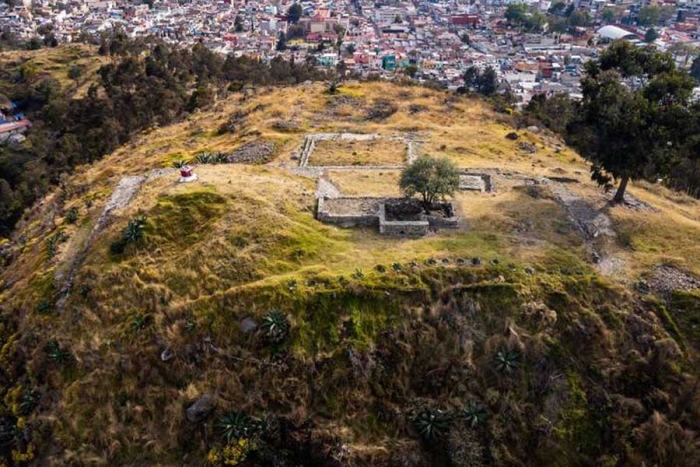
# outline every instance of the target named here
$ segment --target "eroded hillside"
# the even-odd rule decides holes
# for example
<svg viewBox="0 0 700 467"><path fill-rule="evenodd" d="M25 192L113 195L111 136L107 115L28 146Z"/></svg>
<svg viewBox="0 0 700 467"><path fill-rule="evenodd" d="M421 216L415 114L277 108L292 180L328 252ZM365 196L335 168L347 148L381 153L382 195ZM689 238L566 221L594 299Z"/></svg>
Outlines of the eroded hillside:
<svg viewBox="0 0 700 467"><path fill-rule="evenodd" d="M700 273L700 202L642 183L631 188L635 206L608 208L606 195L590 181L586 164L556 138L536 128L516 130L516 118L494 113L482 102L417 87L349 83L330 96L323 85L245 90L182 123L146 132L105 159L83 169L26 214L14 236L2 247L3 377L2 448L10 463L43 462L53 465L617 465L692 465L698 463L698 382L692 370L700 337L695 330L700 306L697 278ZM494 192L459 191L454 200L461 227L411 239L383 237L370 228L342 229L315 220L316 197L326 190L348 196L395 196L403 150L392 138L410 138L419 153L451 158L459 168L491 174ZM303 168L299 157L307 135L323 133L379 134L379 143L321 145ZM195 164L198 182L180 184L172 163L193 160L204 153L232 155L242 163ZM119 244L131 231L134 240Z"/></svg>

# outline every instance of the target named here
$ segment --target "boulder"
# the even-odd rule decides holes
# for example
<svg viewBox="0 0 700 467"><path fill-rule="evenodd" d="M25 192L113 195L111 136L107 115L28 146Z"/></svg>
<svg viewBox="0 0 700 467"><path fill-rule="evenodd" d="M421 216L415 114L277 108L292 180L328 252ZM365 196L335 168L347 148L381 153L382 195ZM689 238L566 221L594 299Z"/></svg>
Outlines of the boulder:
<svg viewBox="0 0 700 467"><path fill-rule="evenodd" d="M214 402L212 396L204 394L186 409L186 417L189 422L197 423L205 419L214 409Z"/></svg>
<svg viewBox="0 0 700 467"><path fill-rule="evenodd" d="M518 134L514 132L511 132L506 135L506 137L507 139L512 140L516 140L519 138Z"/></svg>
<svg viewBox="0 0 700 467"><path fill-rule="evenodd" d="M518 144L518 148L522 151L527 153L532 154L536 153L536 146L532 143L524 141L523 141Z"/></svg>
<svg viewBox="0 0 700 467"><path fill-rule="evenodd" d="M240 321L239 327L242 332L247 334L252 332L256 330L258 326L257 322L251 318L247 317Z"/></svg>

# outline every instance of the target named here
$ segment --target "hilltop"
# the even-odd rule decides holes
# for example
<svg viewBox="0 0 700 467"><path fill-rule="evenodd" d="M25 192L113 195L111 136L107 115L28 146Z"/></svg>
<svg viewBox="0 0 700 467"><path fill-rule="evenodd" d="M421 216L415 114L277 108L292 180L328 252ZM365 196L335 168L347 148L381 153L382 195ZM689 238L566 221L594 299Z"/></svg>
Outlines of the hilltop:
<svg viewBox="0 0 700 467"><path fill-rule="evenodd" d="M321 83L242 90L175 124L144 131L103 159L82 167L24 215L12 237L3 245L1 357L7 368L3 376L2 449L18 464L32 458L55 465L350 465L635 465L642 461L690 465L699 460L697 379L693 372L700 338L695 328L700 310L700 242L700 201L643 182L630 187L632 206L608 207L609 198L590 179L587 163L542 127L519 127L517 117L495 112L485 101L417 87L378 83L346 83L333 95ZM345 196L397 196L401 148L391 145L389 137L416 140L419 153L448 158L463 169L492 175L494 192L459 191L454 200L461 227L409 239L385 237L368 228L344 229L319 222L314 217L319 178ZM300 168L299 153L307 135L321 133L377 134L388 137L372 145L329 144L310 157L316 170ZM247 163L195 164L198 182L180 184L173 163L215 153L234 155ZM276 308L288 320L289 333L271 341L265 319ZM143 238L121 250L113 247L128 225L143 222ZM230 443L220 436L228 419ZM335 159L358 169L337 169ZM367 171L367 164L389 168Z"/></svg>

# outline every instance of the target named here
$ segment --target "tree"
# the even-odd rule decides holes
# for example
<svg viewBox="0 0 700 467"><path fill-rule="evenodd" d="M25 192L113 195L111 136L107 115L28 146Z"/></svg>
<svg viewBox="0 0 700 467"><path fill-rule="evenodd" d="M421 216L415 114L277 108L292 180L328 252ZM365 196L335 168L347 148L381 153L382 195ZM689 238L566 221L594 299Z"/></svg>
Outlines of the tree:
<svg viewBox="0 0 700 467"><path fill-rule="evenodd" d="M538 94L532 97L526 108L526 112L539 120L549 129L560 134L565 135L568 124L573 120L575 113L575 105L573 100L565 93L558 93L548 98L545 94Z"/></svg>
<svg viewBox="0 0 700 467"><path fill-rule="evenodd" d="M591 19L589 13L584 10L578 9L573 11L569 18L569 23L571 27L586 27L591 23Z"/></svg>
<svg viewBox="0 0 700 467"><path fill-rule="evenodd" d="M416 194L420 195L425 212L429 213L433 203L448 196L452 196L459 187L459 174L454 164L447 158L438 159L425 155L416 160L402 171L399 183L402 193L407 197L412 197Z"/></svg>
<svg viewBox="0 0 700 467"><path fill-rule="evenodd" d="M279 51L283 51L287 49L286 42L286 37L284 33L280 32L278 38L276 46L276 50Z"/></svg>
<svg viewBox="0 0 700 467"><path fill-rule="evenodd" d="M691 76L692 76L698 81L700 81L700 55L698 55L693 61L691 65L690 72Z"/></svg>
<svg viewBox="0 0 700 467"><path fill-rule="evenodd" d="M496 72L493 68L489 66L484 71L481 75L478 81L478 92L486 96L490 96L496 93L497 89L497 76Z"/></svg>
<svg viewBox="0 0 700 467"><path fill-rule="evenodd" d="M607 23L615 22L617 17L617 16L615 12L612 8L604 8L601 15L602 20Z"/></svg>
<svg viewBox="0 0 700 467"><path fill-rule="evenodd" d="M497 90L497 76L496 72L492 67L488 67L482 72L474 66L470 66L465 72L464 81L465 79L465 87L469 90L474 91L486 96L492 96Z"/></svg>
<svg viewBox="0 0 700 467"><path fill-rule="evenodd" d="M401 15L397 14L396 15L394 19L394 23L397 24L401 24L403 21L401 17Z"/></svg>
<svg viewBox="0 0 700 467"><path fill-rule="evenodd" d="M298 3L294 3L294 4L290 6L287 12L287 21L290 23L297 23L301 17L303 12L302 6Z"/></svg>
<svg viewBox="0 0 700 467"><path fill-rule="evenodd" d="M640 49L626 42L616 42L603 52L597 61L586 63L586 75L582 83L583 99L568 130L568 139L591 163L592 178L601 184L609 184L613 179L620 181L613 203L623 203L628 181L645 178L655 179L669 172L671 150L679 141L680 118L692 91L693 83L686 73L675 69L672 58L648 47ZM641 83L633 86L628 83Z"/></svg>
<svg viewBox="0 0 700 467"><path fill-rule="evenodd" d="M512 3L508 5L505 13L505 17L508 22L517 25L521 25L525 21L529 14L529 9L527 5L522 3Z"/></svg>
<svg viewBox="0 0 700 467"><path fill-rule="evenodd" d="M649 28L646 32L644 37L644 41L648 43L652 43L658 38L658 34L656 30L653 28Z"/></svg>

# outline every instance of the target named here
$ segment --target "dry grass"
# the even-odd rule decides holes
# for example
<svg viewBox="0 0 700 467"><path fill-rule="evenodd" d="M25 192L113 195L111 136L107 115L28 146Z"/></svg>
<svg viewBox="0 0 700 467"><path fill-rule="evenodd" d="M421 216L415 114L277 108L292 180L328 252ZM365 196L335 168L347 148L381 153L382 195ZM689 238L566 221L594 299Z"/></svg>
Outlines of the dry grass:
<svg viewBox="0 0 700 467"><path fill-rule="evenodd" d="M10 51L0 53L0 69L6 70L23 68L29 75L36 79L42 76L49 76L57 81L63 89L69 96L78 97L84 96L90 86L94 82L96 73L101 66L108 63L110 59L99 55L95 53L95 47L82 44L70 44L52 48L45 48L33 51ZM77 79L70 79L69 72L74 65L82 68L82 73ZM3 83L0 79L0 92L3 92Z"/></svg>
<svg viewBox="0 0 700 467"><path fill-rule="evenodd" d="M401 193L398 185L400 174L399 170L382 170L378 171L360 170L329 170L327 175L330 181L338 187L342 194L349 196L399 196Z"/></svg>
<svg viewBox="0 0 700 467"><path fill-rule="evenodd" d="M288 375L310 374L317 369L296 367L280 373L228 359L228 355L249 357L247 337L238 332L238 322L249 315L258 318L270 304L287 303L297 333L292 352L301 362L325 357L342 335L340 320L352 318L360 331L353 345L366 345L391 321L395 296L379 287L383 284L421 294L428 286L404 282L400 274L374 272L379 265L422 263L429 258L447 259L452 266L456 258L499 259L502 274L519 275L527 264L541 269L581 263L588 255L565 212L552 198L535 196L499 177L496 194L460 193L454 198L465 221L463 228L414 239L385 239L373 229L340 229L314 220L314 181L283 169L297 164L290 157L302 143L304 133L279 133L273 123L293 119L307 132L418 133L425 142L425 152L451 157L462 168L499 167L534 175L575 177L570 188L602 208L604 201L598 188L588 180L586 165L569 150L554 152L555 140L545 134L520 134L538 146L536 155L519 154L516 143L504 138L511 129L481 103L415 87L402 88L385 83L343 85L342 94L360 104L341 106L347 118L337 119L322 85L261 91L254 97L235 96L179 124L147 132L102 161L79 170L71 185L88 187L86 194L69 197L65 207L81 206L80 221L65 230L72 235L53 260L46 261L46 239L61 222L58 197L47 199L23 226L24 242L20 256L2 279L11 278L15 285L0 298L3 308L23 310L26 326L42 339L55 334L69 343L79 362L80 372L49 372L62 397L44 413L54 421L54 434L66 448L64 459L73 456L82 465L174 465L183 460L176 441L182 434L183 408L201 392L212 392L233 408L248 409L273 398L284 408L307 411L308 387ZM125 175L143 174L204 150L229 151L257 138L276 142L278 158L266 166L197 166L199 182L179 185L174 174L147 183L128 207L114 213L108 226L98 237L77 273L74 291L86 286L90 293L85 300L76 292L61 319L39 317L29 312L52 282L56 271L64 271L74 246L90 232L118 180ZM628 261L630 279L661 261L671 261L700 274L698 202L639 185L632 192L659 210L649 214L615 208L610 212L621 238L611 249ZM397 195L398 170L370 172L359 170L328 171L329 178L347 195ZM339 305L328 298L339 277L350 278L360 270L366 277L366 290L379 290L375 298ZM147 220L146 241L123 256L113 256L108 249L128 220L143 214ZM343 442L362 441L367 422L342 419L346 400L323 393L324 407L342 426ZM379 98L393 98L400 110L382 122L365 121L366 108ZM215 131L235 110L246 114L234 133L219 135ZM136 333L130 323L139 312L152 318L147 328ZM179 358L165 365L158 357L165 346L175 350ZM224 351L217 353L202 348L201 343L210 335ZM91 209L82 206L88 196L95 202ZM197 323L194 332L185 328L189 319ZM503 310L480 314L490 320ZM552 279L538 273L532 281ZM328 291L316 282L330 283Z"/></svg>
<svg viewBox="0 0 700 467"><path fill-rule="evenodd" d="M407 148L406 143L379 138L368 141L332 140L318 141L309 159L308 166L364 166L368 165L389 166L399 166L405 163Z"/></svg>

